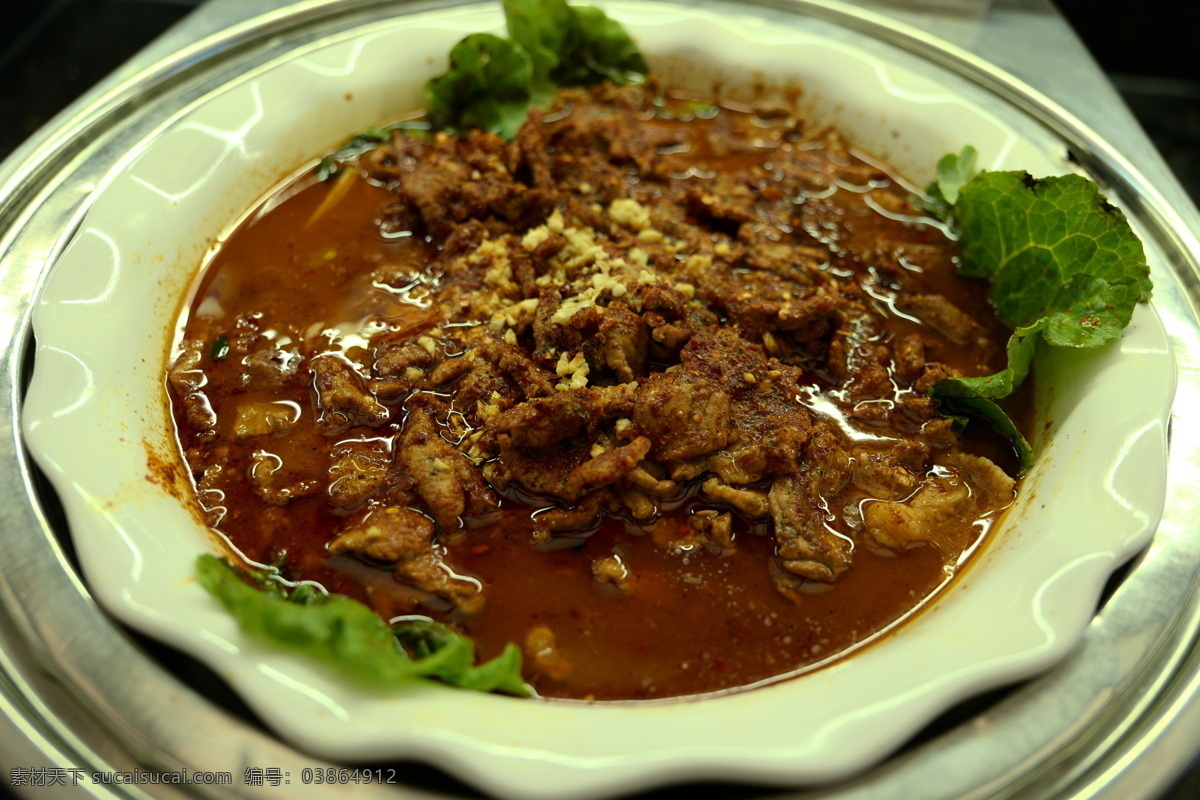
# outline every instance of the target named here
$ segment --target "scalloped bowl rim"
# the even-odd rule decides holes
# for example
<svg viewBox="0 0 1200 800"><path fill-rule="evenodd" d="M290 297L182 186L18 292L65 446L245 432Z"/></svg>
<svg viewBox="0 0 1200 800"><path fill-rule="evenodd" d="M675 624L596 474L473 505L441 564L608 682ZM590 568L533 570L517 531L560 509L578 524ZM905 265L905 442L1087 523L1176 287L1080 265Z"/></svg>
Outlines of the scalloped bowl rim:
<svg viewBox="0 0 1200 800"><path fill-rule="evenodd" d="M212 93L174 117L111 173L50 275L35 308L36 361L22 416L26 442L63 501L87 583L105 609L127 624L192 654L216 670L276 732L306 751L337 760L423 758L502 798L598 797L678 780L723 779L799 784L838 780L874 765L940 713L966 696L1033 675L1061 658L1085 630L1107 576L1149 541L1161 512L1165 481L1165 430L1176 374L1166 335L1152 307L1142 306L1120 343L1070 364L1051 353L1038 392L1048 427L1041 460L997 534L942 597L881 641L809 675L745 692L673 703L594 706L532 702L426 686L382 696L343 684L312 664L246 639L191 577L195 555L215 549L211 536L177 497L187 487L165 407L162 372L180 301L201 258L225 228L284 175L363 127L421 102L415 88L438 68L424 56L441 54L465 32L498 26L495 10L469 7L400 17L303 48ZM775 19L653 2L608 4L654 54L714 53L721 72L748 78L755 70L802 81L814 115L836 119L852 140L910 172L968 141L996 157L987 166L1059 173L1067 168L1053 138L1007 122L994 101L907 56L877 53L804 18ZM779 719L801 720L785 742L775 734ZM289 93L300 89L308 101L303 109L289 107ZM920 142L890 135L896 129L922 134Z"/></svg>

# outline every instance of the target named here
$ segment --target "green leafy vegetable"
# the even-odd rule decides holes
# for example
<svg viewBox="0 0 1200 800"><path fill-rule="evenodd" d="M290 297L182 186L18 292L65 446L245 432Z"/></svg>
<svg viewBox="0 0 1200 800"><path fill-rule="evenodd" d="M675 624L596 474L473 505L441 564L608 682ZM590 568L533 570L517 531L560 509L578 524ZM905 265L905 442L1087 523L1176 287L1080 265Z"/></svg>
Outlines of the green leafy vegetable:
<svg viewBox="0 0 1200 800"><path fill-rule="evenodd" d="M649 68L629 34L595 6L570 6L563 0L503 0L509 39L483 33L469 35L451 49L449 71L426 84L427 112L433 127L459 133L477 127L512 139L531 107L547 107L558 87L591 84L606 79L622 84L642 81Z"/></svg>
<svg viewBox="0 0 1200 800"><path fill-rule="evenodd" d="M210 356L212 360L220 360L228 356L230 349L228 338L224 336L218 336L213 342L210 351Z"/></svg>
<svg viewBox="0 0 1200 800"><path fill-rule="evenodd" d="M1013 326L1027 326L1044 317L1050 319L1043 336L1053 345L1097 348L1117 338L1131 317L1135 303L1150 297L1150 279L1142 247L1121 211L1107 203L1094 183L1078 175L1036 179L1016 172L984 172L961 189L954 209L958 222L963 273L991 279L992 298L1000 319Z"/></svg>
<svg viewBox="0 0 1200 800"><path fill-rule="evenodd" d="M560 55L566 47L566 38L575 25L575 12L562 0L504 0L503 5L508 32L513 43L527 52L530 56L533 72L530 78L529 93L530 105L543 106L549 103L557 87L554 75L560 64Z"/></svg>
<svg viewBox="0 0 1200 800"><path fill-rule="evenodd" d="M469 34L450 50L448 71L425 85L428 124L424 130L412 122L368 129L347 140L338 150L322 159L316 169L318 179L324 181L340 173L341 163L378 144L388 142L397 127L416 135L427 134L428 128L462 134L474 128L490 131L508 139L514 137L532 107L548 107L560 86L589 85L606 79L620 84L642 82L650 68L627 32L596 7L568 5L564 0L502 0L509 39L486 33Z"/></svg>
<svg viewBox="0 0 1200 800"><path fill-rule="evenodd" d="M347 677L373 687L388 688L424 678L436 678L448 684L472 690L501 692L525 697L531 692L520 676L521 657L519 649L510 643L502 654L483 664L475 665L475 650L469 639L440 624L428 621L410 622L389 626L367 607L349 597L326 594L307 583L289 591L278 582L255 575L245 576L224 560L204 554L197 561L196 570L200 583L232 613L247 634L301 653L325 663ZM256 580L258 587L248 582L246 577ZM409 646L407 653L400 645Z"/></svg>
<svg viewBox="0 0 1200 800"><path fill-rule="evenodd" d="M1012 443L1018 462L1018 474L1024 474L1031 468L1034 460L1032 448L1011 420L995 401L1010 396L1028 375L1039 336L1046 324L1044 319L1031 326L1014 331L1007 345L1008 367L990 376L945 379L934 386L931 392L944 411L964 425L972 418L982 420Z"/></svg>
<svg viewBox="0 0 1200 800"><path fill-rule="evenodd" d="M339 173L341 162L372 148L381 143L391 142L393 130L400 129L417 136L428 136L428 123L409 120L381 127L370 128L354 135L345 142L334 152L322 158L317 167L318 180L325 181Z"/></svg>
<svg viewBox="0 0 1200 800"><path fill-rule="evenodd" d="M617 84L640 83L649 71L649 67L636 45L620 24L606 16L602 10L592 6L577 6L572 9L575 15L575 25L568 30L565 45L560 54L560 64L551 77L559 84L565 86L593 84L605 79Z"/></svg>
<svg viewBox="0 0 1200 800"><path fill-rule="evenodd" d="M509 41L490 34L478 33L469 35L454 46L450 54L450 71L426 84L427 115L433 127L460 133L472 128L488 130L510 139L515 134L531 105L531 86L534 80L533 62L525 50Z"/></svg>
<svg viewBox="0 0 1200 800"><path fill-rule="evenodd" d="M960 154L948 153L939 159L936 170L936 181L926 189L929 200L918 203L928 212L948 223L953 225L953 208L960 190L977 174L977 151L968 144Z"/></svg>
<svg viewBox="0 0 1200 800"><path fill-rule="evenodd" d="M1032 449L994 401L1009 396L1025 379L1039 341L1060 347L1097 348L1117 339L1130 320L1136 303L1149 300L1152 288L1142 245L1121 211L1108 203L1094 183L1078 175L1036 179L1023 172L976 172L976 151L968 146L958 155L950 154L939 160L936 182L928 188L925 209L950 224L960 239L960 275L991 280L991 299L999 318L1015 330L1007 346L1008 367L993 376L944 379L930 391L951 416L981 418L1013 442L1023 474L1032 464Z"/></svg>

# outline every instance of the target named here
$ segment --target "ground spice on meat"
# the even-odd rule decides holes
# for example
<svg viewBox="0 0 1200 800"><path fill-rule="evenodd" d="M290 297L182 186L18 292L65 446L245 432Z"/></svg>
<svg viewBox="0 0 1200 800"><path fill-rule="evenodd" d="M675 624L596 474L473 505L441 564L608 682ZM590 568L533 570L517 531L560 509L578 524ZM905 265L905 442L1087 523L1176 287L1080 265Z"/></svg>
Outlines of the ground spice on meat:
<svg viewBox="0 0 1200 800"><path fill-rule="evenodd" d="M531 646L527 677L544 696L631 700L719 691L795 673L861 644L901 619L943 584L1014 494L1003 455L987 442L964 441L925 394L940 378L995 371L1006 336L983 300L985 288L954 277L952 243L908 203L909 190L884 168L851 150L837 134L785 111L685 101L650 86L563 91L548 112L534 111L511 144L489 134L419 136L405 130L324 185L302 180L228 240L203 277L169 378L182 445L210 522L250 558L363 599L385 617L420 614L453 624L475 638L485 658L509 640Z"/></svg>

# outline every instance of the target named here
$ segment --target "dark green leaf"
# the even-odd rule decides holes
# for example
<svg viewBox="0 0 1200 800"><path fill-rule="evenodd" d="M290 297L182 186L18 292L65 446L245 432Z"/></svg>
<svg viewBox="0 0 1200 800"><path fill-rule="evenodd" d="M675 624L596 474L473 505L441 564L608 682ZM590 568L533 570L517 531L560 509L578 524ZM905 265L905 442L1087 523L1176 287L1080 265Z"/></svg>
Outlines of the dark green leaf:
<svg viewBox="0 0 1200 800"><path fill-rule="evenodd" d="M274 590L255 586L227 562L210 555L201 555L196 563L197 575L202 586L223 603L248 635L285 647L322 662L348 678L379 688L403 685L417 679L433 677L462 688L504 692L524 696L530 693L520 676L521 656L512 646L495 659L475 667L474 648L470 640L435 622L407 623L394 631L367 607L346 596L325 594L311 585L302 585L289 593L277 583L255 575L246 575L252 580L274 584ZM407 625L419 625L422 645L411 658L398 644Z"/></svg>
<svg viewBox="0 0 1200 800"><path fill-rule="evenodd" d="M529 54L533 68L530 90L532 105L544 106L552 99L556 86L552 77L560 62L560 54L564 49L567 37L575 25L575 14L564 0L504 0L503 5L509 38Z"/></svg>
<svg viewBox="0 0 1200 800"><path fill-rule="evenodd" d="M505 647L501 654L462 675L457 685L465 689L487 692L498 692L519 696L528 696L531 690L521 677L522 658L520 649L515 644L510 642Z"/></svg>
<svg viewBox="0 0 1200 800"><path fill-rule="evenodd" d="M435 653L447 654L443 664L435 674L447 682L464 688L482 691L495 691L523 695L529 691L520 677L521 657L519 648L510 642L499 656L478 666L473 666L474 654L469 641L445 626L431 621L420 620L402 623L395 628L397 637L414 658L426 658Z"/></svg>
<svg viewBox="0 0 1200 800"><path fill-rule="evenodd" d="M927 199L917 198L918 206L938 219L951 224L954 222L953 208L962 187L978 174L977 165L977 150L968 144L959 154L949 153L944 155L939 159L936 170L936 180L926 188Z"/></svg>
<svg viewBox="0 0 1200 800"><path fill-rule="evenodd" d="M957 426L963 427L970 418L980 419L1011 442L1018 457L1019 474L1024 474L1032 465L1032 451L1027 441L1012 421L994 401L1010 396L1027 376L1042 331L1048 321L1040 320L1036 325L1016 330L1010 338L1007 347L1008 366L1003 370L988 376L945 379L934 385L929 394L935 399L944 415L954 418Z"/></svg>
<svg viewBox="0 0 1200 800"><path fill-rule="evenodd" d="M532 106L547 107L559 87L592 84L608 78L617 83L641 82L649 68L634 43L621 26L598 9L588 6L570 6L563 0L503 0L509 40L483 33L468 35L451 50L449 71L427 83L428 116L434 128L461 134L475 127L512 139Z"/></svg>
<svg viewBox="0 0 1200 800"><path fill-rule="evenodd" d="M228 356L230 349L228 338L224 336L218 336L214 341L210 350L210 356L212 360L220 360Z"/></svg>
<svg viewBox="0 0 1200 800"><path fill-rule="evenodd" d="M1012 444L1018 463L1017 472L1018 476L1026 474L1034 462L1034 454L1032 448L1007 414L992 400L985 397L961 396L963 397L938 396L939 405L947 415L959 420L965 418L983 421Z"/></svg>
<svg viewBox="0 0 1200 800"><path fill-rule="evenodd" d="M459 133L475 128L494 132L506 138L514 136L532 103L530 91L533 79L533 63L527 52L518 45L491 34L478 33L469 35L454 46L450 54L450 71L426 84L425 90L428 102L427 113L432 127Z"/></svg>
<svg viewBox="0 0 1200 800"><path fill-rule="evenodd" d="M954 211L958 222L963 274L992 279L991 297L1001 320L1014 327L1027 326L1046 316L1052 317L1044 336L1054 345L1097 347L1117 338L1131 317L1135 303L1150 297L1151 284L1142 246L1122 213L1103 199L1094 183L1076 175L1038 179L1016 172L984 172L961 188Z"/></svg>
<svg viewBox="0 0 1200 800"><path fill-rule="evenodd" d="M1033 462L1029 445L994 400L1009 396L1026 377L1039 339L1056 346L1098 347L1117 339L1130 321L1135 304L1150 298L1151 284L1142 246L1121 211L1110 205L1091 181L1076 175L1035 179L1022 172L975 172L975 151L967 146L960 155L948 155L939 160L937 181L929 187L925 209L955 227L960 247L960 275L991 280L991 299L1000 319L1016 329L1007 346L1008 367L993 375L940 381L930 392L946 416L980 418L1014 443L1022 474Z"/></svg>
<svg viewBox="0 0 1200 800"><path fill-rule="evenodd" d="M641 83L649 71L649 66L632 39L620 24L610 18L601 10L592 6L572 6L577 23L567 37L564 49L560 53L560 63L553 75L556 82L561 86L588 85L607 79L617 84Z"/></svg>
<svg viewBox="0 0 1200 800"><path fill-rule="evenodd" d="M933 387L933 396L937 399L953 397L978 397L996 399L1007 397L1023 382L1029 371L1039 337L1048 321L1044 319L1029 327L1019 329L1012 334L1007 345L1008 367L989 376L944 379Z"/></svg>

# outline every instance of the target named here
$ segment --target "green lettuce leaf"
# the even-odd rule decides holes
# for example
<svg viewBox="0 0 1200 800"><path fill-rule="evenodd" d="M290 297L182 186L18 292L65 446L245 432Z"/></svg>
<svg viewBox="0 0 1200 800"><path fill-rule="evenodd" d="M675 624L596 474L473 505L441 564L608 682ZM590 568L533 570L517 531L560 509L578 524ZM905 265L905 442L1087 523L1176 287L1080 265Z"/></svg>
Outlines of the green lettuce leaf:
<svg viewBox="0 0 1200 800"><path fill-rule="evenodd" d="M1120 210L1108 204L1094 183L1078 175L1034 179L1022 172L982 172L961 188L955 206L963 273L992 280L991 296L1000 320L1014 327L1028 326L1043 318L1050 318L1043 334L1049 343L1060 346L1097 347L1116 339L1128 323L1136 303L1150 297L1150 278L1142 246Z"/></svg>
<svg viewBox="0 0 1200 800"><path fill-rule="evenodd" d="M534 78L533 61L525 49L505 39L486 33L470 34L455 45L450 52L450 68L448 72L428 82L425 88L428 118L434 128L459 133L475 128L489 130L507 138L514 136L524 119L531 104L531 89Z"/></svg>
<svg viewBox="0 0 1200 800"><path fill-rule="evenodd" d="M953 208L962 187L978 174L977 163L977 150L968 144L960 154L950 153L944 155L939 159L936 169L936 179L926 190L927 198L918 198L917 205L937 218L953 226Z"/></svg>
<svg viewBox="0 0 1200 800"><path fill-rule="evenodd" d="M558 88L593 84L606 79L619 83L641 82L648 72L648 65L628 33L599 9L589 6L571 6L563 0L502 0L509 39L487 34L471 34L452 48L449 71L426 84L429 119L435 128L460 134L475 127L512 139L531 107L548 107Z"/></svg>
<svg viewBox="0 0 1200 800"><path fill-rule="evenodd" d="M933 386L930 393L945 414L953 417L964 427L970 419L977 419L987 424L1012 444L1018 463L1018 474L1024 475L1033 465L1034 457L1032 448L1011 419L995 401L1010 396L1028 375L1038 342L1047 320L1043 319L1031 326L1014 331L1007 345L1008 366L999 372L987 376L944 379Z"/></svg>
<svg viewBox="0 0 1200 800"><path fill-rule="evenodd" d="M1008 414L994 400L967 392L957 396L953 391L947 390L933 395L938 401L943 414L953 419L959 428L964 427L972 420L977 420L986 424L999 435L1010 442L1017 461L1017 476L1024 475L1031 469L1035 461L1035 455L1031 446Z"/></svg>
<svg viewBox="0 0 1200 800"><path fill-rule="evenodd" d="M636 45L620 24L606 16L604 12L594 6L574 6L575 25L568 30L564 47L560 53L560 62L553 74L554 81L563 86L590 85L606 79L618 84L640 83L649 72L649 67Z"/></svg>
<svg viewBox="0 0 1200 800"><path fill-rule="evenodd" d="M306 584L289 591L279 582L237 570L225 560L207 554L199 557L195 566L200 584L227 608L247 634L323 662L347 678L375 688L403 686L419 679L435 678L447 684L473 690L527 696L531 692L521 677L521 654L511 642L500 656L476 666L474 647L470 640L442 625L429 621L405 622L391 627L366 606L346 596L327 594ZM419 642L406 652L401 645Z"/></svg>
<svg viewBox="0 0 1200 800"><path fill-rule="evenodd" d="M1006 345L1007 367L999 372L987 376L944 379L934 386L935 397L948 396L962 397L973 396L991 399L999 399L1009 396L1024 380L1029 372L1039 336L1047 325L1048 319L1042 319L1030 326L1015 330Z"/></svg>
<svg viewBox="0 0 1200 800"><path fill-rule="evenodd" d="M1013 423L994 401L1010 396L1026 378L1039 341L1058 347L1096 348L1114 341L1128 324L1136 304L1150 299L1152 287L1142 245L1121 211L1108 203L1091 180L1075 175L1036 179L1023 172L977 172L975 149L966 146L961 154L948 154L939 161L936 181L928 189L922 208L947 223L959 238L961 275L991 281L990 297L999 319L1015 329L1007 347L1008 367L995 375L972 378L951 378L938 383L930 392L949 416L982 419L1013 443L1023 474L1032 464L1032 451Z"/></svg>
<svg viewBox="0 0 1200 800"><path fill-rule="evenodd" d="M514 43L523 48L530 56L533 67L533 73L529 90L530 105L543 107L549 104L557 88L557 83L553 77L560 64L560 54L565 50L567 38L575 26L575 14L564 0L504 0L503 7L509 36Z"/></svg>
<svg viewBox="0 0 1200 800"><path fill-rule="evenodd" d="M564 0L504 0L503 4L509 38L530 54L534 67L534 83L548 84L552 91L560 86L585 86L607 79L619 84L641 82L650 69L630 36L622 26L596 7L568 5Z"/></svg>

